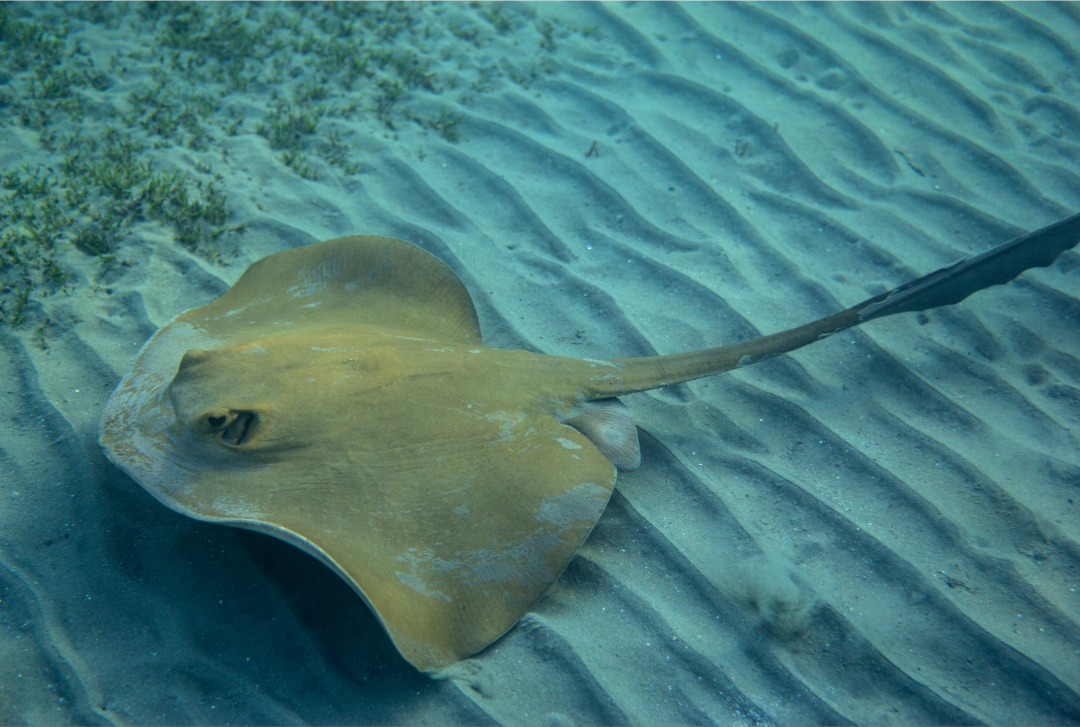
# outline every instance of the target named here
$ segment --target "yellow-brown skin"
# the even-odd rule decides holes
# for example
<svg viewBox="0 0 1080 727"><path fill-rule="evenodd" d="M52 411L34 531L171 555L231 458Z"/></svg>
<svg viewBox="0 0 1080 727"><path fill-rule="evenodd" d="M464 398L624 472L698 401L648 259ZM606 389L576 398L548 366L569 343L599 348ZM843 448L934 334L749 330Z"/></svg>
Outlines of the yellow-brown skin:
<svg viewBox="0 0 1080 727"><path fill-rule="evenodd" d="M615 480L615 468L577 431L557 423L558 412L576 404L575 383L597 379L603 389L618 383L618 367L606 364L465 345L451 346L341 328L263 338L229 349L187 354L169 390L176 416L170 432L179 446L209 462L225 448L228 464L189 477L190 496L173 498L186 512L208 518L230 516L213 504L260 486L257 505L267 516L256 519L305 539L363 593L406 658L422 669L440 668L484 647L517 621L557 577L588 534L607 501ZM229 446L220 440L231 422L246 412L254 415L240 446ZM565 503L562 513L543 523L543 502L554 503L585 484L584 504Z"/></svg>
<svg viewBox="0 0 1080 727"><path fill-rule="evenodd" d="M346 237L276 254L255 263L222 298L180 315L151 338L104 408L100 442L110 458L167 506L193 517L267 532L303 548L334 568L368 602L405 658L421 670L434 671L481 650L515 624L561 573L602 513L615 482L614 461L631 468L637 465L637 434L626 411L609 397L713 375L778 355L877 317L956 303L980 289L1009 281L1028 267L1048 265L1080 239L1080 214L801 327L737 344L690 353L602 362L483 348L475 312L465 287L442 262L406 242L382 237Z"/></svg>
<svg viewBox="0 0 1080 727"><path fill-rule="evenodd" d="M558 422L560 416L582 400L609 396L621 388L620 365L482 347L471 302L463 286L442 263L409 244L386 238L345 238L276 255L256 263L220 300L180 315L151 339L105 408L101 441L107 455L166 505L191 517L264 531L300 546L334 568L369 603L403 655L419 669L431 672L477 652L510 628L558 577L601 515L615 482L615 467L579 432Z"/></svg>

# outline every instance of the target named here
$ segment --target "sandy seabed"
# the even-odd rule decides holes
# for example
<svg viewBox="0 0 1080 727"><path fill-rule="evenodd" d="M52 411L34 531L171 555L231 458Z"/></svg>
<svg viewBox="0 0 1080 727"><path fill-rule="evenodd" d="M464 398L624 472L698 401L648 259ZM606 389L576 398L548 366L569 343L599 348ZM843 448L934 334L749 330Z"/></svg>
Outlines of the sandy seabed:
<svg viewBox="0 0 1080 727"><path fill-rule="evenodd" d="M231 94L182 65L146 60L197 52L160 43L181 21L128 7L103 17L53 5L15 6L20 19L67 27L65 56L88 60L106 79L85 91L85 135L132 125L159 170L204 180L227 197L228 232L187 245L170 226L135 217L115 234L108 262L82 242L57 254L69 277L63 290L33 289L18 324L0 330L0 723L812 724L1074 724L1080 721L1080 258L1074 253L954 307L885 319L745 370L625 398L640 427L643 467L620 478L609 508L569 568L530 613L500 641L461 665L458 679L433 681L409 667L350 588L311 557L264 535L196 522L169 511L104 459L96 443L101 407L145 340L176 314L219 297L253 260L276 251L346 234L381 234L415 242L451 265L474 295L487 345L585 358L644 356L716 346L806 323L1079 210L1080 180L1080 11L1071 4L582 4L413 6L414 21L392 41L431 63L389 111L384 104L390 65L360 73L354 92L330 83L316 100L317 70L300 51L258 58L267 71ZM156 136L123 117L151 76L172 91L206 84L235 128L210 124L200 143ZM10 84L4 101L0 153L3 172L62 164L44 125L14 114L45 87ZM300 96L350 113L328 114L313 131L283 142L265 131L275 102ZM240 14L250 28L277 12L286 44L321 27L317 8L231 6L204 11ZM373 47L373 32L359 26L337 41Z"/></svg>

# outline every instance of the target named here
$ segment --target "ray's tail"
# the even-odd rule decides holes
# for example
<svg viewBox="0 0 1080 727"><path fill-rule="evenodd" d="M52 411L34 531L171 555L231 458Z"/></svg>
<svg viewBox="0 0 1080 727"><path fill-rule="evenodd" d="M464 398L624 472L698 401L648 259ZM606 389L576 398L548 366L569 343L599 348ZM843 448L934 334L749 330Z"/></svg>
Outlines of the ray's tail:
<svg viewBox="0 0 1080 727"><path fill-rule="evenodd" d="M813 342L874 319L905 312L920 311L958 303L970 295L990 286L1007 283L1029 268L1050 266L1062 252L1080 243L1080 213L1031 233L1023 235L983 253L962 260L840 312L793 329L747 341L715 348L679 354L614 360L623 367L622 393L631 393L683 382L732 370L798 349Z"/></svg>

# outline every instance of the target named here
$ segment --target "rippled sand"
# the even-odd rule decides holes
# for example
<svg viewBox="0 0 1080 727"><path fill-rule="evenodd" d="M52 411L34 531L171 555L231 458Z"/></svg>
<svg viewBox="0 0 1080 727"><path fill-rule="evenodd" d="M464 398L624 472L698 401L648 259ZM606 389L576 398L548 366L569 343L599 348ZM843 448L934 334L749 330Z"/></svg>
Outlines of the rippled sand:
<svg viewBox="0 0 1080 727"><path fill-rule="evenodd" d="M947 309L883 320L738 372L624 399L641 427L643 467L620 478L610 506L576 559L535 609L499 642L459 667L458 680L430 681L407 666L349 587L308 556L265 536L194 522L169 511L104 460L95 442L100 408L144 340L173 315L222 294L250 261L277 250L345 234L383 234L420 244L455 268L475 297L487 345L582 357L628 357L712 347L802 324L1077 211L1080 186L1080 14L1074 5L645 4L539 6L539 16L597 30L555 36L555 51L540 49L528 23L479 50L461 40L454 53L525 66L546 54L551 68L524 85L497 77L490 90L462 104L452 93L417 95L414 108L431 114L447 103L464 116L454 144L414 124L390 132L368 120L343 122L357 174L324 169L316 181L293 175L254 132L227 138L228 160L218 164L236 221L250 224L223 265L211 263L159 236L120 250L128 265L74 295L41 303L54 322L47 352L34 344L33 329L0 330L0 480L0 699L4 721L178 723L427 723L1050 724L1080 722L1080 260L1076 253ZM5 166L35 158L34 139L12 133L0 145ZM179 147L171 159L182 170L205 158ZM425 9L448 20L470 8ZM112 43L136 42L89 26Z"/></svg>

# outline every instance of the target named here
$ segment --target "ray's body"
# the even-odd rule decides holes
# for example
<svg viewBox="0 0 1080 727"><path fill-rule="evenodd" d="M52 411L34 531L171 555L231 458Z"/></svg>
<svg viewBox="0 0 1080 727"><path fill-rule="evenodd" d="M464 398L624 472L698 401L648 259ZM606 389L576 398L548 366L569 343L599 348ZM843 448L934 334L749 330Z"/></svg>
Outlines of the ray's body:
<svg viewBox="0 0 1080 727"><path fill-rule="evenodd" d="M272 255L257 262L217 301L181 314L151 338L109 401L102 417L101 443L109 457L168 507L195 518L263 531L302 547L336 570L370 605L402 654L417 668L432 672L479 651L512 627L558 577L599 519L616 481L616 469L631 470L640 462L636 429L620 395L710 376L790 351L874 318L953 304L986 287L1007 282L1029 267L1048 265L1080 240L1080 216L1074 216L815 322L771 336L703 351L635 359L582 360L482 347L475 311L466 289L447 266L414 245L385 237L346 237Z"/></svg>

